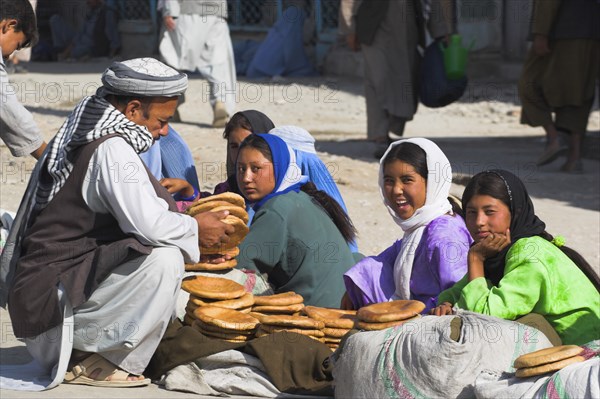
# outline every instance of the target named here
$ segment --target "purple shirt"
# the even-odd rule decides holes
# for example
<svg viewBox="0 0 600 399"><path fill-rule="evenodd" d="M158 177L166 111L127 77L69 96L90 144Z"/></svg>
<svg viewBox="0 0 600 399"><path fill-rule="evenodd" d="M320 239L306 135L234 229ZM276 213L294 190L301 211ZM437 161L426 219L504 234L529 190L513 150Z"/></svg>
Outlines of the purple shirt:
<svg viewBox="0 0 600 399"><path fill-rule="evenodd" d="M416 250L410 282L411 299L422 301L426 306L424 313L436 306L439 293L452 286L467 273L467 256L472 240L463 220L460 216L443 215L430 222L427 226ZM402 240L398 240L391 246L378 255L364 258L343 275L347 291L356 309L370 304L389 301L395 291L395 285L393 271L394 265L402 244Z"/></svg>

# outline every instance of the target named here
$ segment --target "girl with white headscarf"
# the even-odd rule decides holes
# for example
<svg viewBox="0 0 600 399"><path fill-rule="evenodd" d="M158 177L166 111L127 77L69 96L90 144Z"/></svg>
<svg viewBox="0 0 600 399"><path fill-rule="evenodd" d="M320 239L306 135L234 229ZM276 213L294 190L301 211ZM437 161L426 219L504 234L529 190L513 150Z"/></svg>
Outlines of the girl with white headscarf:
<svg viewBox="0 0 600 399"><path fill-rule="evenodd" d="M318 190L301 172L296 162L295 152L279 137L269 134L254 134L247 137L240 146L237 161L237 183L242 194L255 212L249 233L241 244L238 259L238 267L266 273L276 293L292 291L302 295L307 306L338 307L345 290L342 275L356 262L347 244L355 238L355 230L349 218L337 202L323 191Z"/></svg>
<svg viewBox="0 0 600 399"><path fill-rule="evenodd" d="M393 142L380 161L379 184L383 200L394 221L398 224L404 233L403 238L377 256L368 257L362 260L344 275L347 293L342 304L344 308L359 308L368 304L400 299L421 300L426 306L425 312L437 305L437 297L441 291L451 286L462 277L467 269L467 253L472 240L459 213L461 208L452 205L448 198L451 184L452 173L450 163L438 146L429 140L421 138L415 138Z"/></svg>

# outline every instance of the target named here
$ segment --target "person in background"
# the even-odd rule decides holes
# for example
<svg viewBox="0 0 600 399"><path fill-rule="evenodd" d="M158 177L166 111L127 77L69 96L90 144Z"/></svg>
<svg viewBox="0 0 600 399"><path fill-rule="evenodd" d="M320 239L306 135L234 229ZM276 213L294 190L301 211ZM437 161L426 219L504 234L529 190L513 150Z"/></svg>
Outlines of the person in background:
<svg viewBox="0 0 600 399"><path fill-rule="evenodd" d="M216 128L224 128L235 109L237 82L232 43L227 22L227 0L161 0L157 6L162 13L164 29L160 37L159 49L161 56L166 63L176 69L193 72L198 72L209 82L208 98L213 110L213 117L212 126Z"/></svg>
<svg viewBox="0 0 600 399"><path fill-rule="evenodd" d="M533 4L533 15L531 29L533 43L526 59L518 86L519 96L522 102L521 123L534 127L542 126L546 134L546 147L535 163L540 166L550 163L568 150L567 161L561 166L560 171L581 173L583 169L581 158L582 144L593 102L597 82L600 77L600 3L596 0L535 0ZM568 136L568 148L561 144L560 132Z"/></svg>
<svg viewBox="0 0 600 399"><path fill-rule="evenodd" d="M21 157L30 154L38 160L46 148L46 144L39 129L32 116L19 101L16 96L14 90L7 90L9 82L4 60L19 49L28 47L37 41L36 17L33 9L27 0L0 0L0 48L1 52L0 63L0 137L15 157Z"/></svg>
<svg viewBox="0 0 600 399"><path fill-rule="evenodd" d="M551 236L545 229L546 225L535 213L533 204L523 183L518 177L504 170L490 170L475 175L465 189L462 200L467 227L475 242L470 248L468 254L468 272L459 282L439 295L439 305L430 312L435 315L453 314L453 307L510 320L533 313L543 316L554 329L565 345L580 345L598 339L600 320L600 278L588 263L574 250L565 246L564 238Z"/></svg>
<svg viewBox="0 0 600 399"><path fill-rule="evenodd" d="M398 136L403 136L406 123L412 119L417 110L419 90L417 86L421 56L418 47L425 48L425 19L420 1L408 0L383 0L379 1L359 0L342 0L340 8L341 29L351 50L355 51L362 50L365 63L365 92L367 119L367 139L376 143L378 147L375 153L375 158L380 158L391 141L390 132ZM452 31L454 0L431 0L427 24L430 35L433 39L448 38Z"/></svg>
<svg viewBox="0 0 600 399"><path fill-rule="evenodd" d="M12 73L27 73L27 68L22 64L27 63L31 60L31 45L14 53L10 56L6 65L7 72ZM29 0L33 10L36 11L37 0Z"/></svg>
<svg viewBox="0 0 600 399"><path fill-rule="evenodd" d="M399 299L406 300L418 300L424 303L427 311L437 305L439 293L450 287L463 276L467 268L467 254L471 240L457 203L449 196L452 174L449 160L436 144L424 138L416 138L397 141L391 144L380 163L379 186L384 203L394 221L404 232L403 238L378 255L364 258L343 275L347 291L341 306L346 309L356 309L370 304Z"/></svg>
<svg viewBox="0 0 600 399"><path fill-rule="evenodd" d="M58 61L74 59L79 60L86 60L95 57L107 57L114 58L118 53L121 47L121 43L117 25L118 15L116 10L106 5L104 0L87 0L86 16L79 31L74 30L61 15L56 14L50 17L50 25L53 43L57 53L56 57Z"/></svg>

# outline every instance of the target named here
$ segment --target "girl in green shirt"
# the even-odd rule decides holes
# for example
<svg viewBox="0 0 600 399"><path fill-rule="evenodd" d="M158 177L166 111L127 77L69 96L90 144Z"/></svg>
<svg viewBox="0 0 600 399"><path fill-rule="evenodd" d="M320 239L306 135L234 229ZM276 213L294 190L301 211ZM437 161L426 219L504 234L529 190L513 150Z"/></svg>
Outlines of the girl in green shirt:
<svg viewBox="0 0 600 399"><path fill-rule="evenodd" d="M530 313L541 314L551 324L565 344L582 344L600 338L600 280L589 264L575 251L564 246L562 237L554 238L545 231L545 224L535 214L533 204L522 182L514 174L501 170L493 170L480 173L473 177L465 189L462 200L467 228L475 241L468 253L468 274L452 287L439 295L439 306L430 312L435 315L452 314L452 306L509 320L513 320Z"/></svg>

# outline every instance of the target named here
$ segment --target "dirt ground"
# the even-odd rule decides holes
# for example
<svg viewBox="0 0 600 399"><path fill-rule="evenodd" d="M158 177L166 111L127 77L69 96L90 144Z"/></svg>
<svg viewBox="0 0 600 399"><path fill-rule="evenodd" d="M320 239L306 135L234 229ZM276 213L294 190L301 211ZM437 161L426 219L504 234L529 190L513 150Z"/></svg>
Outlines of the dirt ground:
<svg viewBox="0 0 600 399"><path fill-rule="evenodd" d="M455 180L452 193L460 196L468 177L481 170L492 168L505 168L519 175L525 182L533 198L537 213L546 223L549 233L565 236L568 245L576 249L600 272L600 161L593 159L584 159L584 174L574 175L559 172L560 160L538 169L534 163L544 144L542 130L520 125L518 99L515 82L476 81L471 83L462 101L441 109L429 109L421 106L414 120L408 124L405 135L409 137L427 137L439 144L452 163ZM400 228L392 221L381 201L377 184L378 162L372 155L376 147L365 140L366 115L361 80L335 77L319 77L292 81L280 79L275 81L239 81L238 110L257 109L267 114L278 125L296 125L304 127L315 136L319 153L337 182L359 234L359 250L366 255L379 253L402 235ZM22 101L34 115L47 140L51 139L73 107L83 95L93 93L100 84L100 76L107 62L84 64L32 63L28 74L12 75L13 86ZM211 128L212 112L207 100L208 84L197 75L192 75L185 103L179 108L184 122L172 124L187 142L194 156L203 189L210 190L224 178L225 144L221 130ZM0 208L16 211L34 163L32 159L13 158L5 146L0 146L1 175ZM0 362L24 361L27 356L20 344L2 327ZM61 387L50 392L31 395L6 391L2 392L2 397L102 396L102 392ZM595 108L588 129L597 141L600 131L600 112ZM132 396L165 397L166 391L137 390ZM122 390L110 390L114 397L130 397ZM6 311L0 313L3 326L9 322Z"/></svg>

